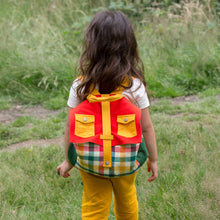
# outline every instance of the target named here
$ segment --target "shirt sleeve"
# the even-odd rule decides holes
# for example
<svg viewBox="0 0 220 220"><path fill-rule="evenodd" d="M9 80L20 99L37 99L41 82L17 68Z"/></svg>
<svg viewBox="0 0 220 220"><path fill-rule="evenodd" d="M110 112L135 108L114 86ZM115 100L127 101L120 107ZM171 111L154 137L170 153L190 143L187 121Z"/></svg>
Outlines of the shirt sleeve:
<svg viewBox="0 0 220 220"><path fill-rule="evenodd" d="M141 83L141 85L139 89L135 92L134 91L136 101L137 101L139 108L142 109L146 108L150 106L150 104L146 90L146 89L143 83Z"/></svg>
<svg viewBox="0 0 220 220"><path fill-rule="evenodd" d="M70 108L74 108L78 105L80 104L80 100L77 96L77 88L80 83L80 81L77 77L77 79L75 79L70 89L69 96L67 103L67 104Z"/></svg>
<svg viewBox="0 0 220 220"><path fill-rule="evenodd" d="M141 109L142 109L146 108L150 106L150 104L146 90L144 85L139 79L135 78L133 81L133 85L130 89L126 90L123 92L124 96L128 98L130 101Z"/></svg>

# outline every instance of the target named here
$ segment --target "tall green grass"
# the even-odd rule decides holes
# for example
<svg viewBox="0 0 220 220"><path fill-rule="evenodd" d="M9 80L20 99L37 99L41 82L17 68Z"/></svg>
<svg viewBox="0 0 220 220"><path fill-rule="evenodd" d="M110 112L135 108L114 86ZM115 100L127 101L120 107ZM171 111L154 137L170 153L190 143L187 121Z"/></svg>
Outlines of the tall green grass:
<svg viewBox="0 0 220 220"><path fill-rule="evenodd" d="M134 25L139 45L140 53L145 65L145 74L149 89L153 95L158 97L169 96L176 96L194 94L209 88L215 88L219 86L220 64L219 24L217 16L209 9L209 5L197 4L195 0L179 5L168 4L167 8L150 7L146 4L137 3L135 4L118 1L75 1L71 0L63 1L39 1L35 0L31 1L22 0L18 1L10 1L2 0L0 10L0 26L1 30L0 39L0 89L3 96L11 96L15 99L23 102L33 104L52 101L58 96L66 100L73 79L78 73L76 69L82 50L81 46L85 27L96 12L104 9L121 10L128 15Z"/></svg>

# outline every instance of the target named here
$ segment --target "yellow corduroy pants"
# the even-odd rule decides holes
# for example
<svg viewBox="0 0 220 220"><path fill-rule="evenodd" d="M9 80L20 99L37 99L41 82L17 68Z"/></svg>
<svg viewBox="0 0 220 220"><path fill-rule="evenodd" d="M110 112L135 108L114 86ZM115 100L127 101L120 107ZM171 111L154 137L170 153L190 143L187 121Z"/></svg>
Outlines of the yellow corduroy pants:
<svg viewBox="0 0 220 220"><path fill-rule="evenodd" d="M114 194L114 209L115 215L117 220L138 220L138 204L137 200L135 183L136 173L126 176L119 177L115 178L106 178L97 176L87 173L83 171L80 171L83 184L83 190L82 213L82 220L108 220L109 213L112 199L112 191Z"/></svg>

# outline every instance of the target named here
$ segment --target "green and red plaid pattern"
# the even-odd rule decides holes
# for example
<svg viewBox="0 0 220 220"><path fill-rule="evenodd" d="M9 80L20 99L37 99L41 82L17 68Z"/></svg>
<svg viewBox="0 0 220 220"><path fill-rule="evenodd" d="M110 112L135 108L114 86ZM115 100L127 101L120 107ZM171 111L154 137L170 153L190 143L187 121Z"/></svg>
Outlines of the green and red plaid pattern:
<svg viewBox="0 0 220 220"><path fill-rule="evenodd" d="M119 176L128 175L135 172L140 166L136 159L137 159L137 155L140 144L128 144L112 146L112 167L108 168L103 168L103 146L102 146L89 142L78 144L74 144L77 154L77 159L75 167L83 170L90 173L103 176L110 177L115 177Z"/></svg>

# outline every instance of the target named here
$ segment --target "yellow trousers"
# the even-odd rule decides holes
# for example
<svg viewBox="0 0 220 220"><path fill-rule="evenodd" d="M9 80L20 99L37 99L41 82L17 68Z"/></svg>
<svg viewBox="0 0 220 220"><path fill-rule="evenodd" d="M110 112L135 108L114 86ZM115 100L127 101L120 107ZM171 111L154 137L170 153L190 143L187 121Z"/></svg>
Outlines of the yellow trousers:
<svg viewBox="0 0 220 220"><path fill-rule="evenodd" d="M97 176L87 173L83 171L80 171L83 184L83 190L82 213L82 220L108 220L109 213L112 199L112 191L114 194L114 209L115 215L117 220L138 220L138 204L137 200L135 183L136 173L126 176L114 178L106 178Z"/></svg>

